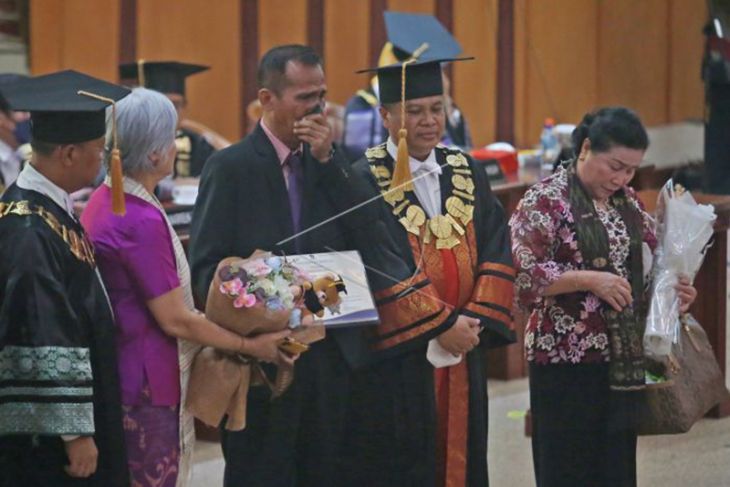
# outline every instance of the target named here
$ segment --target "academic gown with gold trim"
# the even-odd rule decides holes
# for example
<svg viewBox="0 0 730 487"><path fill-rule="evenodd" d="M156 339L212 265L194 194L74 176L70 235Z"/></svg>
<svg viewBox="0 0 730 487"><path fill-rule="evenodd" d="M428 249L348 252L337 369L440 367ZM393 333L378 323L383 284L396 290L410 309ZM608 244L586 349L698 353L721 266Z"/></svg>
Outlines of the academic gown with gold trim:
<svg viewBox="0 0 730 487"><path fill-rule="evenodd" d="M440 178L443 216L449 208L458 207L456 222L464 233L453 232L458 244L449 249L438 249L435 235L425 238L428 221L419 226L418 210L409 210L407 206L421 206L413 191L407 191L401 200L392 194L371 204L369 231L360 249L365 263L372 268L370 276L381 321L368 338L372 351L370 365L359 372L355 381L346 465L350 475L346 485L393 486L488 485L486 457L487 441L487 399L484 349L515 342L511 313L514 272L512 265L507 224L503 209L491 191L484 171L462 153L438 146L437 161L443 168ZM465 314L479 319L483 328L480 345L456 366L435 370L426 358L427 342L452 326L459 314ZM382 145L372 149L354 167L355 172L368 181L371 195L388 188L394 162Z"/></svg>
<svg viewBox="0 0 730 487"><path fill-rule="evenodd" d="M124 487L129 486L116 355L115 330L111 310L96 272L92 249L81 226L51 199L35 191L22 189L13 183L0 200L0 485L45 485L62 486L73 481L62 468L68 463L61 435L92 435L99 452L97 471L84 483L78 480L73 485Z"/></svg>

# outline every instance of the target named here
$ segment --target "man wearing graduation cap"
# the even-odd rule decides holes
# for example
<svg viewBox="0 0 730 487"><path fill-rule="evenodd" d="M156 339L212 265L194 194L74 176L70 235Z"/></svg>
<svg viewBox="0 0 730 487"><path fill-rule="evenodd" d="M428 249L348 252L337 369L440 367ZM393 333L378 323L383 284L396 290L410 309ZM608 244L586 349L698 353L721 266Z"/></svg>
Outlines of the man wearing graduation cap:
<svg viewBox="0 0 730 487"><path fill-rule="evenodd" d="M104 289L96 270L93 250L80 223L74 217L70 193L90 184L99 172L104 145L106 107L125 96L128 90L74 71L65 71L18 82L2 89L13 109L31 111L33 157L0 200L0 301L0 486L48 486L83 485L128 487L129 483L124 446L113 318Z"/></svg>
<svg viewBox="0 0 730 487"><path fill-rule="evenodd" d="M489 186L485 172L463 152L440 145L445 123L444 102L440 63L456 59L418 60L418 52L429 48L423 44L409 61L376 69L380 90L380 112L389 135L386 142L367 150L366 156L354 165L354 171L369 181L371 195L382 195L371 203L377 207L379 228L361 250L366 264L391 275L391 282L374 293L381 321L370 340L375 353L374 364L360 373L353 388L353 412L347 462L352 475L348 485L488 486L486 457L487 437L487 402L484 349L515 342L511 311L514 275L505 213ZM383 266L378 255L365 247L393 248L409 271L405 274L395 266Z"/></svg>
<svg viewBox="0 0 730 487"><path fill-rule="evenodd" d="M178 113L178 123L184 119L184 113L187 103L185 91L187 77L209 69L208 66L172 61L139 61L135 63L123 64L119 66L120 79L137 79L139 85L165 94L173 103ZM207 160L215 151L212 145L202 136L182 127L178 127L176 135L176 142L177 154L173 170L173 178L184 177L199 177Z"/></svg>
<svg viewBox="0 0 730 487"><path fill-rule="evenodd" d="M423 60L442 58L452 58L461 54L462 48L458 42L436 18L431 15L385 11L384 18L388 40L382 50L378 62L378 68L406 60L424 42L429 43L429 50L423 54ZM367 90L360 90L348 101L345 111L345 127L343 133L343 146L352 162L363 156L365 150L382 142L387 139L387 130L383 127L378 108L378 88L377 77L373 77ZM463 115L451 98L448 86L449 80L445 72L443 74L446 117L446 128L442 142L448 146L457 146L467 150L472 147L471 137Z"/></svg>

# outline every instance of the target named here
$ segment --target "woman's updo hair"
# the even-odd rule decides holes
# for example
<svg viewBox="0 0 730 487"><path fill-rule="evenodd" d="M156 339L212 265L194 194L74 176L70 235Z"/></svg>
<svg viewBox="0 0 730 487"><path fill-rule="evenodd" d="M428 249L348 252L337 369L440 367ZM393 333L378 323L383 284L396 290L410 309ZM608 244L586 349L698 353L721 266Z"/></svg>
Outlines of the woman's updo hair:
<svg viewBox="0 0 730 487"><path fill-rule="evenodd" d="M571 137L576 157L580 152L586 138L590 140L592 152L597 153L605 152L616 146L620 146L632 149L645 150L649 144L647 133L637 114L628 108L622 107L604 107L585 115L580 123L572 133Z"/></svg>

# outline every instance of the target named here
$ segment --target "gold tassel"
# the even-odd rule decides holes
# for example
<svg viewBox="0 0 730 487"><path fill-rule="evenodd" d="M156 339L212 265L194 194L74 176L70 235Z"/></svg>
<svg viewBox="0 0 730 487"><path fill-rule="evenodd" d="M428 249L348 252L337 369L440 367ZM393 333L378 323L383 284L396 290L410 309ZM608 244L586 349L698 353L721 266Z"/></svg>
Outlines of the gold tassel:
<svg viewBox="0 0 730 487"><path fill-rule="evenodd" d="M145 60L140 58L137 62L138 80L138 85L141 87L145 87L145 80L144 68Z"/></svg>
<svg viewBox="0 0 730 487"><path fill-rule="evenodd" d="M391 188L395 188L403 186L403 190L413 191L412 181L411 183L412 175L410 169L408 146L406 138L407 136L407 131L405 128L401 128L398 133L399 138L397 148L397 154L394 171L392 179Z"/></svg>
<svg viewBox="0 0 730 487"><path fill-rule="evenodd" d="M117 138L116 117L116 105L115 100L82 90L76 93L103 101L112 105L112 143L113 143L110 160L111 183L112 197L112 210L115 215L124 216L126 212L123 185L123 176L121 158L121 154L118 148Z"/></svg>
<svg viewBox="0 0 730 487"><path fill-rule="evenodd" d="M407 130L405 127L405 122L406 112L405 108L406 96L406 69L408 65L417 61L418 57L429 47L428 43L423 43L419 48L415 50L411 57L402 63L401 82L401 127L398 133L397 155L391 183L391 188L401 188L407 191L413 191L412 174L410 170L409 157L409 152L407 144Z"/></svg>
<svg viewBox="0 0 730 487"><path fill-rule="evenodd" d="M120 152L118 148L114 148L111 152L111 160L110 164L112 193L112 210L115 215L124 216L126 212L125 201L123 187L123 178Z"/></svg>

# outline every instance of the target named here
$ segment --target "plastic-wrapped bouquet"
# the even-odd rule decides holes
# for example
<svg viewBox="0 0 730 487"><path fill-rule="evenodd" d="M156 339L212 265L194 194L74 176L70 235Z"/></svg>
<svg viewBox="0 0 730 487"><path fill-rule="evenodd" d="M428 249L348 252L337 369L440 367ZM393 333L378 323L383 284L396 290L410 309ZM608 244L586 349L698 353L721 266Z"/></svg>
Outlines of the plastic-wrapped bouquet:
<svg viewBox="0 0 730 487"><path fill-rule="evenodd" d="M645 356L653 357L663 357L669 354L673 343L678 343L680 326L679 313L679 302L675 288L681 274L693 280L704 258L708 242L712 235L716 215L712 205L698 205L690 193L679 186L675 188L670 178L659 193L657 208L657 229L658 245L655 256L651 297L644 337Z"/></svg>

